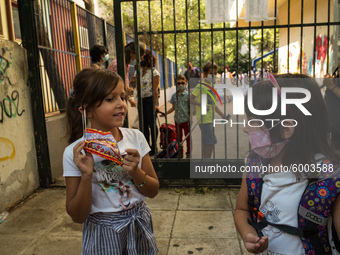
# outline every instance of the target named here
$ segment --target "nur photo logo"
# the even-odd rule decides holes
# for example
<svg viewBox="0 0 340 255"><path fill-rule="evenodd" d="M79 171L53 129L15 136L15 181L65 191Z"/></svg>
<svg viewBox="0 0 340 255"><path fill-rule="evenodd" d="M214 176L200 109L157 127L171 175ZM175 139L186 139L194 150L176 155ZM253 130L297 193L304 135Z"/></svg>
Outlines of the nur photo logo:
<svg viewBox="0 0 340 255"><path fill-rule="evenodd" d="M244 115L245 96L241 88L232 85L224 84L216 84L214 89L212 86L202 83L201 90L207 93L201 95L201 115L207 115L208 101L207 96L208 94L215 104L217 103L213 95L208 90L203 87L203 85L210 89L217 97L222 105L222 101L220 97L217 92L217 90L229 89L233 97L233 115ZM280 90L281 102L281 115L287 115L287 105L295 105L305 116L311 115L311 113L305 108L303 104L308 102L311 98L311 93L307 89L294 87L284 87ZM277 108L278 104L278 90L275 86L272 89L272 104L270 108L265 110L259 110L254 107L253 100L253 88L248 88L247 105L251 113L258 116L264 116L272 114ZM213 119L213 126L218 125L225 125L230 122L231 126L243 124L245 126L246 119L240 122L232 122L232 120L222 119ZM295 93L301 94L301 98L295 98L293 99L288 97L289 93ZM251 124L256 120L252 119L253 120L248 121L248 125L254 127L260 127L264 125L264 121L257 119L261 124L261 126L255 126ZM284 119L281 123L284 127L284 122L289 120L295 122L294 127L299 123L293 119ZM276 119L266 119L266 121L271 121L273 126L275 121L279 121Z"/></svg>

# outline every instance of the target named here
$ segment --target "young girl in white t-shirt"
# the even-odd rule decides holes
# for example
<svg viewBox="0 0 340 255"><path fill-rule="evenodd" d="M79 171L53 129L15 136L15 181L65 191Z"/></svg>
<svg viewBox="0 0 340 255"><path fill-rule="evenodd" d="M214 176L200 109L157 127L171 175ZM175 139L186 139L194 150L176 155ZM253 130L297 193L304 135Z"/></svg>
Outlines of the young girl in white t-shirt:
<svg viewBox="0 0 340 255"><path fill-rule="evenodd" d="M309 76L288 74L277 76L277 79L270 75L270 80L262 80L252 87L252 93L247 95L245 102L245 110L247 117L247 125L243 128L248 137L252 148L246 159L247 171L244 176L238 198L234 217L236 226L243 240L245 247L249 252L276 255L300 255L305 254L324 255L337 254L340 249L337 233L340 234L340 159L339 154L329 144L329 131L327 111L317 83ZM283 92L287 92L290 103L285 106ZM251 95L253 100L247 100ZM267 113L263 114L266 109Z"/></svg>
<svg viewBox="0 0 340 255"><path fill-rule="evenodd" d="M85 69L75 76L67 107L67 116L69 141L70 145L65 149L63 158L64 176L66 180L66 208L73 221L77 223L83 223L83 237L82 254L153 254L157 254L158 250L153 233L152 217L149 209L144 202L145 197L154 197L158 194L159 183L148 153L150 149L143 135L139 130L122 128L127 110L125 98L126 94L124 83L120 76L110 70L90 69ZM87 121L91 123L91 129L86 129L84 140L83 131Z"/></svg>

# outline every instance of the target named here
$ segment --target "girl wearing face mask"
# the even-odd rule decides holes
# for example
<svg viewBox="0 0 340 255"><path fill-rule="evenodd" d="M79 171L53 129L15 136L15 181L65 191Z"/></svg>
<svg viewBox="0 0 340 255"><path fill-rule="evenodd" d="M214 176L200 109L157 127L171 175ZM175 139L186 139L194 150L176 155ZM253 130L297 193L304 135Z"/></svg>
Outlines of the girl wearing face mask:
<svg viewBox="0 0 340 255"><path fill-rule="evenodd" d="M243 129L248 136L252 151L246 156L246 165L235 211L235 224L242 237L245 247L249 252L267 254L338 254L339 247L340 221L340 199L338 195L340 191L340 156L329 144L329 131L327 111L318 84L311 78L304 75L297 75L288 74L275 77L270 75L270 80L262 80L252 87L252 103L254 108L258 110L269 110L274 101L278 108L272 113L266 116L253 114L245 102L245 110L247 117L247 126ZM295 104L286 104L286 114L282 114L281 103L281 90L286 87L290 87L306 89L311 93L311 98L303 105L311 115L305 115ZM287 94L287 98L298 100L304 95L298 92ZM244 101L248 102L248 95ZM325 170L320 173L321 168Z"/></svg>
<svg viewBox="0 0 340 255"><path fill-rule="evenodd" d="M91 68L98 69L104 69L104 68L103 64L109 60L109 57L108 50L105 46L99 45L95 45L90 49L91 63L92 61Z"/></svg>

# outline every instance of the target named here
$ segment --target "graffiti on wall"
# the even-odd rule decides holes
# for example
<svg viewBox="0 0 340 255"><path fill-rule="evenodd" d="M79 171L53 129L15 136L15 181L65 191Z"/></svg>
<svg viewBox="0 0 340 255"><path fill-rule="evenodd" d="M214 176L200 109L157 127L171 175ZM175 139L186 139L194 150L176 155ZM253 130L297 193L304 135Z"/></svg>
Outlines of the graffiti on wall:
<svg viewBox="0 0 340 255"><path fill-rule="evenodd" d="M6 138L0 137L0 147L4 145L4 146L9 149L2 150L0 151L4 153L4 155L0 154L0 161L4 161L6 160L13 159L16 153L14 144L10 140Z"/></svg>
<svg viewBox="0 0 340 255"><path fill-rule="evenodd" d="M306 49L302 49L302 58L301 56L302 63L300 63L300 40L289 44L289 50L288 54L289 58L289 72L294 73L300 73L300 69L303 74L314 76L314 70L315 72L315 77L323 78L327 71L327 57L329 57L329 68L328 72L331 72L333 59L333 53L332 40L327 35L319 34L315 38L313 46L308 48L305 44ZM281 55L279 60L280 72L284 73L288 72L287 57L287 45L280 48Z"/></svg>
<svg viewBox="0 0 340 255"><path fill-rule="evenodd" d="M20 96L18 90L14 88L14 84L10 77L14 77L12 73L12 75L8 74L13 71L13 62L12 49L7 47L2 47L0 51L0 88L2 89L0 95L0 125L3 124L6 118L11 119L15 118L22 115L25 111L22 106L23 104L20 100ZM14 158L16 154L15 144L8 138L4 137L0 137L0 162L9 160ZM11 91L8 91L9 86L15 90Z"/></svg>
<svg viewBox="0 0 340 255"><path fill-rule="evenodd" d="M17 90L14 90L9 97L9 95L8 95L1 100L0 103L0 124L2 124L4 120L4 117L13 118L18 117L16 116L21 116L25 111L24 109L20 109L19 100L19 94Z"/></svg>
<svg viewBox="0 0 340 255"><path fill-rule="evenodd" d="M0 84L6 82L10 85L12 85L12 84L9 77L8 78L8 73L7 73L9 68L11 64L11 63L8 59L4 57L5 53L9 50L6 48L6 51L3 47L2 49L2 54L0 54ZM11 53L9 53L11 59Z"/></svg>

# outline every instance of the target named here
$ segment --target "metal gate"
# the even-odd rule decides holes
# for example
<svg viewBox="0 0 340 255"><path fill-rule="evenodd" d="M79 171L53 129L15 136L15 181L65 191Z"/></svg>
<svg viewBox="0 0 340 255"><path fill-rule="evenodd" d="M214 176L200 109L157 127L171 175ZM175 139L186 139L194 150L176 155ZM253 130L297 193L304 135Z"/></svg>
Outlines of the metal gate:
<svg viewBox="0 0 340 255"><path fill-rule="evenodd" d="M115 53L114 27L95 15L78 6L74 2L67 0L18 0L20 23L22 34L22 42L28 53L28 64L30 68L30 78L31 96L33 104L34 120L37 153L39 160L39 173L42 187L48 187L52 180L47 140L45 121L45 115L56 114L65 111L67 99L71 88L73 79L78 71L82 69L90 66L90 61L89 50L95 44L101 44L106 46L110 50L111 60L116 58Z"/></svg>
<svg viewBox="0 0 340 255"><path fill-rule="evenodd" d="M68 0L38 0L34 1L18 0L19 13L24 46L28 51L28 62L31 74L30 81L35 111L35 130L38 154L41 159L39 167L42 182L46 185L50 182L49 161L47 151L44 111L40 108L41 102L41 83L50 85L49 91L42 93L51 95L51 101L44 102L45 106L51 106L47 112L55 112L64 108L70 86L79 64L84 66L89 65L89 48L96 43L102 43L109 48L111 57L116 55L119 74L125 79L124 50L124 28L122 12L126 6L121 5L129 5L132 15L129 20L133 22L133 33L128 36L129 41L134 39L136 43L143 42L157 57L157 67L161 75L161 100L167 102L174 91L173 85L175 76L185 71L185 63L190 60L200 70L208 60L217 64L220 72L227 65L236 73L235 82L238 87L242 88L244 80L248 80L247 75L238 76L255 66L258 68L259 78L263 78L265 74L264 69L280 73L293 72L306 73L316 78L322 78L324 73L332 73L339 60L339 4L337 0L268 0L268 18L253 22L244 7L248 3L262 3L266 0L182 0L134 1L114 0L114 26L78 7L72 9L75 5ZM249 147L247 140L240 128L231 129L224 125L220 130L214 130L218 135L218 146L213 149L212 160L238 167L243 164L243 159ZM190 178L190 160L178 157L173 159L162 159L155 157L153 163L160 178ZM211 24L200 22L212 18L205 14L206 2L213 4L210 9L213 13L222 10L218 5L228 6L228 17L222 22ZM192 143L192 158L200 159L202 152L200 131L198 127L193 130ZM71 25L71 18L78 20L80 41L80 49L76 52L73 29L78 26ZM225 103L220 109L229 114L232 105ZM139 79L140 56L137 48L137 79ZM197 116L192 116L191 130L196 126ZM239 116L232 116L236 122L240 121ZM168 117L164 121L169 123L173 117ZM138 115L142 124L142 114ZM164 110L169 109L165 103Z"/></svg>
<svg viewBox="0 0 340 255"><path fill-rule="evenodd" d="M118 71L121 77L125 77L123 32L124 28L122 12L128 8L133 13L134 37L137 46L140 41L147 45L150 49L159 52L161 58L158 72L167 73L166 60L171 54L171 59L174 63L174 75L182 74L185 63L191 61L200 71L207 61L217 64L219 73L228 65L236 74L234 80L237 87L242 88L247 81L251 82L251 73L256 74L257 79L264 79L267 72L278 73L304 73L316 78L322 78L324 74L333 72L338 63L339 55L339 4L337 0L316 0L312 1L296 0L221 0L217 1L189 0L130 1L114 0L114 9ZM213 147L212 160L238 168L244 164L244 158L249 148L247 137L243 133L241 128L231 129L225 125L219 130L215 129L215 134L218 133L218 146ZM161 178L189 178L190 161L179 157L172 159L162 159L155 157L153 162L158 174ZM201 137L198 127L192 131L192 149L192 160L196 158L202 160L203 150L200 141ZM166 92L169 88L167 76L163 75L162 80L164 90L161 94L164 99L166 112L169 99ZM268 5L268 17L259 17L252 13L251 7L261 12L263 2ZM204 23L203 20L212 19L221 14L221 9L227 9L222 15L223 20L213 23ZM140 74L140 63L139 48L136 47L137 64L136 68L138 85ZM191 108L191 130L195 127L199 116L193 116ZM232 108L225 102L221 108L226 116ZM241 121L240 116L231 116L235 122ZM139 110L139 119L141 124L144 118ZM141 95L140 87L137 87L138 95ZM141 108L141 98L139 98L139 108ZM189 86L189 92L194 88ZM166 117L165 122L170 122Z"/></svg>

